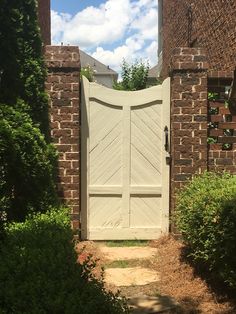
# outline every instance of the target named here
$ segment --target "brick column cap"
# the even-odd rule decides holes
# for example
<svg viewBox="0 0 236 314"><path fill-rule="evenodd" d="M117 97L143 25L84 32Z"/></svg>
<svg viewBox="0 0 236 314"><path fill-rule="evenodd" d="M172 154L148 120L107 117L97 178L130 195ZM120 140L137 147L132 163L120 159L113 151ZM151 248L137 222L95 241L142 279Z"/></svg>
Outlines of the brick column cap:
<svg viewBox="0 0 236 314"><path fill-rule="evenodd" d="M77 46L54 46L48 45L46 46L45 47L45 51L44 55L45 61L47 68L52 68L57 69L64 68L68 68L72 69L76 71L80 70L80 56L79 47Z"/></svg>
<svg viewBox="0 0 236 314"><path fill-rule="evenodd" d="M209 67L207 59L207 54L205 49L203 48L196 48L182 47L178 47L173 50L172 58L171 59L170 70L171 72L175 71L179 72L194 71L206 71Z"/></svg>

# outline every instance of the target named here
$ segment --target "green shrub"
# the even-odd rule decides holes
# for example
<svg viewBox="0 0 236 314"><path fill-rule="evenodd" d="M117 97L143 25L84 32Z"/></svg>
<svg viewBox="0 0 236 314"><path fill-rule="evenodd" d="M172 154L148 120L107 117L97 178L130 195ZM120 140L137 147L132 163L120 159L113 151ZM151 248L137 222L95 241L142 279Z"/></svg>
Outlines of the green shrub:
<svg viewBox="0 0 236 314"><path fill-rule="evenodd" d="M37 1L33 0L1 0L0 11L0 40L1 44L0 55L0 102L8 105L15 106L19 98L28 104L27 112L31 117L34 123L38 123L40 130L44 133L47 141L49 138L48 108L48 100L44 90L44 86L46 75L46 71L43 58L42 42L41 41L37 15Z"/></svg>
<svg viewBox="0 0 236 314"><path fill-rule="evenodd" d="M44 214L38 214L30 216L24 223L14 223L9 225L6 229L6 236L1 246L0 255L0 280L1 284L0 295L0 312L12 314L17 313L40 313L91 314L109 314L128 313L124 304L123 299L119 299L119 297L105 291L103 282L95 279L91 274L93 265L88 261L83 265L76 263L77 256L75 252L67 209L52 209Z"/></svg>
<svg viewBox="0 0 236 314"><path fill-rule="evenodd" d="M30 211L40 211L50 205L56 205L57 199L54 182L55 176L55 167L57 156L55 149L51 144L47 144L39 129L34 125L28 114L5 105L0 104L0 214L6 212L9 220L23 220L26 214ZM22 101L19 107L24 107Z"/></svg>
<svg viewBox="0 0 236 314"><path fill-rule="evenodd" d="M43 52L37 15L37 0L1 0L0 9L0 40L1 44L0 55L0 234L3 219L9 219L23 220L25 215L30 211L38 211L57 202L54 180L55 175L56 157L55 149L49 144L50 140L48 105L48 98L45 92L45 86L46 70L43 58Z"/></svg>
<svg viewBox="0 0 236 314"><path fill-rule="evenodd" d="M94 82L94 72L93 67L92 69L89 65L85 67L82 67L80 72L80 76L81 80L83 75L84 76L88 79L89 82Z"/></svg>
<svg viewBox="0 0 236 314"><path fill-rule="evenodd" d="M236 177L226 173L220 174L207 172L202 175L196 177L182 189L177 198L176 216L175 217L177 227L182 233L183 239L188 246L190 251L190 255L194 261L206 266L220 279L229 285L236 288Z"/></svg>

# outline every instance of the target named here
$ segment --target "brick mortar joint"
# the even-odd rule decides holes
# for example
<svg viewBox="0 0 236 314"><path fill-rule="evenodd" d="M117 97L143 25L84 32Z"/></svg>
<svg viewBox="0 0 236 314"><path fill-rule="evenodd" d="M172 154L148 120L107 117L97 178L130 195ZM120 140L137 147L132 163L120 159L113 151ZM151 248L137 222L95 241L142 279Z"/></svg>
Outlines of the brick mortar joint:
<svg viewBox="0 0 236 314"><path fill-rule="evenodd" d="M58 61L61 63L60 65L53 65L49 63L53 62L55 61L45 61L46 66L50 74L54 73L55 76L60 76L60 75L55 73L55 71L60 72L60 73L65 71L66 73L61 74L64 75L69 72L76 72L74 73L80 72L81 66L77 64L76 66L76 62L73 61L74 64L75 62L75 65L67 66L62 64L62 63L62 61Z"/></svg>
<svg viewBox="0 0 236 314"><path fill-rule="evenodd" d="M68 52L72 53L75 52L79 52L79 46L65 46L59 45L61 46L57 45L46 45L44 49L45 54L46 53L49 52L57 53L55 52L64 53Z"/></svg>
<svg viewBox="0 0 236 314"><path fill-rule="evenodd" d="M170 69L169 73L171 77L174 76L178 76L178 73L181 74L180 76L182 77L183 72L184 73L188 74L186 73L205 73L205 74L207 73L207 69L206 68L202 68L186 69L177 69L173 68L175 69ZM176 83L174 84L175 85L176 85ZM179 85L181 84L177 84L178 85Z"/></svg>
<svg viewBox="0 0 236 314"><path fill-rule="evenodd" d="M203 54L201 55L206 55L206 49L202 47L187 47L181 46L183 47L177 47L174 49L174 53L172 54L177 55L199 55Z"/></svg>

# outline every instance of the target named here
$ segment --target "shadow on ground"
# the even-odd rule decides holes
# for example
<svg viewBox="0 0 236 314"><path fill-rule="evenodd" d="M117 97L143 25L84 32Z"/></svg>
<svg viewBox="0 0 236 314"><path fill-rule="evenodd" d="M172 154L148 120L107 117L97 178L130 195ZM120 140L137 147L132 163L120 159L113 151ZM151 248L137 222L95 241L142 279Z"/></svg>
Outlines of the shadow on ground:
<svg viewBox="0 0 236 314"><path fill-rule="evenodd" d="M194 272L194 276L196 277L200 277L206 283L209 290L210 291L214 294L215 298L216 301L220 303L227 302L229 303L232 308L232 310L226 311L222 314L235 314L236 312L236 290L231 289L225 284L221 281L216 278L213 273L209 271L206 265L201 265L199 262L198 264L194 263L192 259L188 256L189 252L189 250L185 247L183 247L181 251L180 260L184 263L190 265ZM190 312L193 313L201 313L199 312Z"/></svg>
<svg viewBox="0 0 236 314"><path fill-rule="evenodd" d="M177 304L173 299L168 296L163 296L160 295L156 296L145 296L135 297L128 299L128 305L130 306L132 314L161 313L166 313L172 310L177 309L178 305Z"/></svg>

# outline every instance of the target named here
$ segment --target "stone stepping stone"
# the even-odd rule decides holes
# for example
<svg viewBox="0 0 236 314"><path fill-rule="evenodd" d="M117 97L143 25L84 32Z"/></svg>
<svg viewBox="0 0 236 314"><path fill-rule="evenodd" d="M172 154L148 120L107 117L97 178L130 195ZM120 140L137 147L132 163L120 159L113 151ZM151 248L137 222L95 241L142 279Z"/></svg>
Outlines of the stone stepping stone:
<svg viewBox="0 0 236 314"><path fill-rule="evenodd" d="M135 267L131 268L109 268L105 270L105 283L113 285L117 287L126 286L140 286L149 284L154 282L158 282L159 280L159 276L157 272L146 268L138 267Z"/></svg>
<svg viewBox="0 0 236 314"><path fill-rule="evenodd" d="M156 248L146 247L113 247L101 246L99 249L106 259L111 260L118 260L139 259L144 259L151 258L155 256L157 251Z"/></svg>
<svg viewBox="0 0 236 314"><path fill-rule="evenodd" d="M149 314L160 313L164 313L173 309L177 307L178 305L173 298L166 296L157 296L153 297L143 295L145 296L140 296L128 299L128 305L130 306L131 312L131 313L136 314Z"/></svg>

